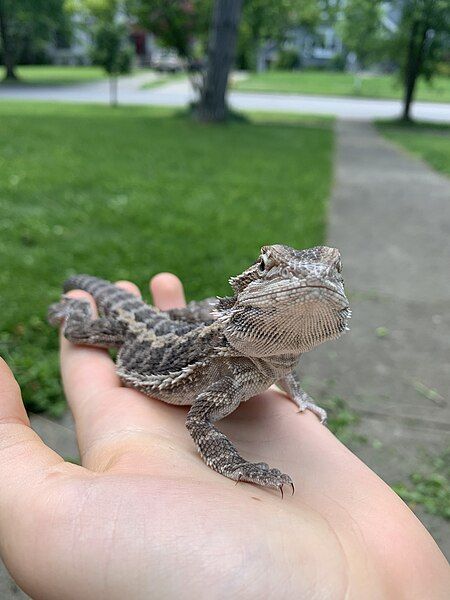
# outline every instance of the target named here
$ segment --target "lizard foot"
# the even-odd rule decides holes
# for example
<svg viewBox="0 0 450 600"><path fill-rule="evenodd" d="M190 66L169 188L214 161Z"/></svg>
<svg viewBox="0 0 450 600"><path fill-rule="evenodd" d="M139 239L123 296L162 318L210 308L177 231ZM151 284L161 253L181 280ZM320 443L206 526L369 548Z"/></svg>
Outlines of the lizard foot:
<svg viewBox="0 0 450 600"><path fill-rule="evenodd" d="M231 478L237 481L243 481L257 484L262 486L280 490L283 498L283 485L287 484L292 486L292 493L294 493L294 486L292 480L289 475L283 473L279 470L275 468L271 468L265 463L252 463L248 462L241 465L233 471Z"/></svg>
<svg viewBox="0 0 450 600"><path fill-rule="evenodd" d="M317 405L311 401L302 401L299 405L299 412L304 412L305 410L309 410L319 417L321 424L326 424L327 418L327 412L322 408Z"/></svg>
<svg viewBox="0 0 450 600"><path fill-rule="evenodd" d="M56 327L63 323L68 317L71 312L74 308L79 308L80 304L85 306L86 302L78 299L65 297L63 296L61 300L57 303L51 304L48 309L47 316L48 321L52 326Z"/></svg>

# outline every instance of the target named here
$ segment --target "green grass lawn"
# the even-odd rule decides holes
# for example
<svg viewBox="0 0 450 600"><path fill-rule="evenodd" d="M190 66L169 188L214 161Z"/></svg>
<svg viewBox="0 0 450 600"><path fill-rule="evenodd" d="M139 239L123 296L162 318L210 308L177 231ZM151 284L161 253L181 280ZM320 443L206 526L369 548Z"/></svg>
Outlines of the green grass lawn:
<svg viewBox="0 0 450 600"><path fill-rule="evenodd" d="M445 174L450 176L450 125L437 125L425 123L416 123L405 125L395 122L378 122L378 129L389 139L402 146L408 151L426 161L437 170Z"/></svg>
<svg viewBox="0 0 450 600"><path fill-rule="evenodd" d="M332 170L333 138L332 121L289 116L285 120L272 114L268 123L263 114L248 122L235 121L227 125L203 126L172 110L140 107L110 107L4 102L0 104L0 262L3 268L0 272L0 354L11 364L22 386L29 409L59 411L63 405L57 366L57 334L45 323L46 306L59 297L63 280L75 272L86 272L114 280L128 278L146 289L149 277L162 270L173 271L184 280L189 299L229 293L228 277L239 272L255 259L262 244L280 242L304 248L323 241L326 209Z"/></svg>
<svg viewBox="0 0 450 600"><path fill-rule="evenodd" d="M347 96L357 96L371 98L402 98L402 89L395 75L365 76L359 80L360 85L355 85L355 77L348 73L306 70L308 71L269 71L257 74L252 72L248 78L235 84L235 89L244 91L261 92ZM421 80L419 82L416 96L416 100L438 102L450 102L450 77L439 76L434 79L431 85Z"/></svg>
<svg viewBox="0 0 450 600"><path fill-rule="evenodd" d="M2 85L9 85L26 84L39 86L52 85L66 85L93 81L106 78L106 74L102 68L94 66L64 66L42 65L31 65L29 66L20 66L17 70L20 80L17 82L3 82ZM4 77L4 68L0 66L0 82Z"/></svg>
<svg viewBox="0 0 450 600"><path fill-rule="evenodd" d="M392 487L410 507L413 511L418 506L422 506L427 513L439 516L450 521L450 446L439 455L433 457L427 456L419 471L410 474L408 483L398 483Z"/></svg>

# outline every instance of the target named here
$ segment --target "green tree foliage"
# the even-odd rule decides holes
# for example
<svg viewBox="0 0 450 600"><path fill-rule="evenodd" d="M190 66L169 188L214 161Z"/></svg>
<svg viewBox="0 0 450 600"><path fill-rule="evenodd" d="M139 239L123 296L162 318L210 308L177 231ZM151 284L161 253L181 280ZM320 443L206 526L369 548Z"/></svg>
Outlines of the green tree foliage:
<svg viewBox="0 0 450 600"><path fill-rule="evenodd" d="M401 10L401 18L398 30L391 47L391 54L394 59L398 57L404 90L404 99L403 120L409 121L411 104L413 100L418 78L423 77L429 81L436 72L441 62L450 58L450 0L398 0L391 4L397 4Z"/></svg>
<svg viewBox="0 0 450 600"><path fill-rule="evenodd" d="M92 57L93 63L103 67L110 77L110 105L117 105L117 75L127 73L131 70L133 58L133 51L129 39L127 26L129 3L124 1L116 0L66 0L66 9L84 19L84 26L91 35L93 44Z"/></svg>
<svg viewBox="0 0 450 600"><path fill-rule="evenodd" d="M132 0L130 6L133 13L138 17L141 24L157 36L159 43L166 47L176 50L180 57L186 59L188 63L198 58L198 54L204 52L207 38L208 30L212 12L212 0Z"/></svg>
<svg viewBox="0 0 450 600"><path fill-rule="evenodd" d="M389 34L383 25L382 19L383 15L383 9L381 0L348 0L343 9L343 18L338 27L342 39L348 51L354 52L357 56L360 67L365 68L379 60Z"/></svg>
<svg viewBox="0 0 450 600"><path fill-rule="evenodd" d="M59 29L67 25L64 10L64 0L0 0L0 45L2 61L6 69L6 79L17 79L16 66L24 46L32 47L37 50L53 38Z"/></svg>
<svg viewBox="0 0 450 600"><path fill-rule="evenodd" d="M110 78L110 103L114 106L118 104L117 91L117 75L124 74L130 72L134 54L129 42L127 29L123 24L113 22L100 22L95 28L93 34L94 48L92 54L92 58L94 63L104 68Z"/></svg>
<svg viewBox="0 0 450 600"><path fill-rule="evenodd" d="M263 43L268 40L283 40L286 32L291 27L300 25L307 26L313 26L318 22L322 9L320 3L316 0L248 0L244 2L238 46L238 53L242 66L252 69L256 68L258 50Z"/></svg>
<svg viewBox="0 0 450 600"><path fill-rule="evenodd" d="M275 67L277 70L288 71L295 69L299 66L299 56L297 51L292 49L284 49L279 52Z"/></svg>
<svg viewBox="0 0 450 600"><path fill-rule="evenodd" d="M130 0L65 0L64 6L66 11L70 14L75 15L84 22L85 27L89 28L91 26L100 23L105 23L124 19L128 14L129 10Z"/></svg>
<svg viewBox="0 0 450 600"><path fill-rule="evenodd" d="M92 56L94 63L104 68L107 73L111 75L117 75L129 72L131 68L133 53L127 39L128 32L125 26L117 23L100 23L94 31L94 40L95 44Z"/></svg>
<svg viewBox="0 0 450 600"><path fill-rule="evenodd" d="M438 70L439 65L450 57L450 0L392 0L386 4L377 0L348 0L343 12L342 35L347 48L356 52L363 67L384 57L389 58L393 63L398 65L402 83L404 88L404 97L403 120L410 121L410 111L418 78L423 77L429 81ZM388 29L385 18L389 12L399 16L397 25Z"/></svg>

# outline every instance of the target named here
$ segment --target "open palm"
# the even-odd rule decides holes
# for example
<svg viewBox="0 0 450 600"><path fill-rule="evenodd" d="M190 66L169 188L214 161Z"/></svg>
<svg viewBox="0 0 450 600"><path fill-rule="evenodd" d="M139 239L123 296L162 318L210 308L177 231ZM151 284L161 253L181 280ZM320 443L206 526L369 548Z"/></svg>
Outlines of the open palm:
<svg viewBox="0 0 450 600"><path fill-rule="evenodd" d="M446 562L429 535L398 497L310 414L297 414L295 405L284 396L271 391L244 404L219 426L236 444L243 456L254 461L264 461L292 475L297 490L292 497L288 489L283 500L278 492L228 480L208 469L198 456L184 424L187 410L151 399L134 390L122 388L106 351L72 345L61 339L61 366L65 391L75 419L83 467L68 463L44 445L30 428L16 383L4 362L0 366L0 552L15 580L36 600L152 598L330 598L444 598L450 587L450 578ZM152 286L155 304L164 309L184 304L183 288L177 279L167 274L154 278ZM124 281L120 285L138 294L135 286ZM77 290L70 295L91 298Z"/></svg>

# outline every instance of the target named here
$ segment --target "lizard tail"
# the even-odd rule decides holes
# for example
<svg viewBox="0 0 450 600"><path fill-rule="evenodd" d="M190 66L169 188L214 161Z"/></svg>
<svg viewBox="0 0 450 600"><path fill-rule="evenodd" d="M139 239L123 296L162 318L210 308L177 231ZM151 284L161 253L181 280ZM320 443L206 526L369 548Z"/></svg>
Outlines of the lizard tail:
<svg viewBox="0 0 450 600"><path fill-rule="evenodd" d="M89 275L80 274L72 276L64 282L63 287L64 293L74 289L81 289L91 294L94 298L98 307L101 312L108 312L109 309L120 303L126 302L126 308L135 310L144 303L134 295L120 288L108 281Z"/></svg>
<svg viewBox="0 0 450 600"><path fill-rule="evenodd" d="M105 289L113 285L108 281L93 276L81 274L79 275L75 275L71 277L64 282L63 287L64 293L74 289L80 289L88 292L92 294L95 299L97 299L97 295L100 291Z"/></svg>

